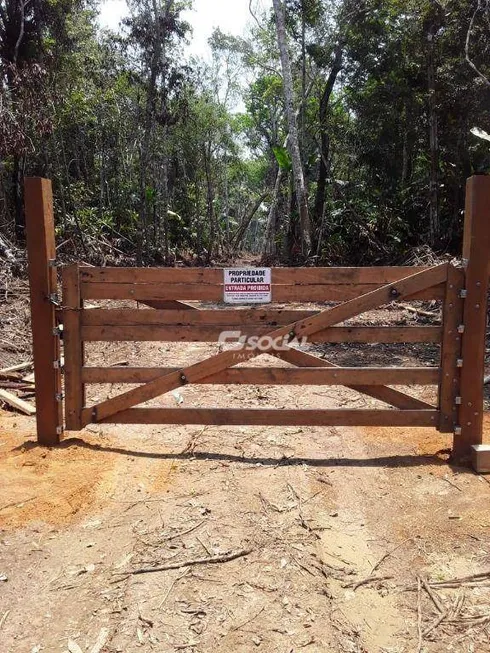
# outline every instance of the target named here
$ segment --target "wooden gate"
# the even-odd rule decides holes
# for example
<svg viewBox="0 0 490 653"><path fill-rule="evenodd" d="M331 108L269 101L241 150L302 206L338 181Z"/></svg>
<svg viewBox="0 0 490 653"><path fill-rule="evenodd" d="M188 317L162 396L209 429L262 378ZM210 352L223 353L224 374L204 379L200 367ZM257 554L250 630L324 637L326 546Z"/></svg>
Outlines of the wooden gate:
<svg viewBox="0 0 490 653"><path fill-rule="evenodd" d="M52 287L44 298L50 300L53 338L57 338L58 322L63 322L66 429L77 431L91 423L360 426L432 426L444 433L454 433L454 456L468 457L470 445L482 442L484 339L488 273L490 185L486 176L469 179L463 267L445 263L434 267L314 268L273 268L272 273L272 303L258 308L216 308L223 298L224 274L220 269L101 268L73 265L62 270L63 294L59 302ZM383 402L387 408L300 410L141 407L140 405L188 384L343 385ZM216 342L223 332L239 330L248 340L187 367L173 368L88 367L84 361L84 343L98 341L118 341ZM311 343L435 343L441 345L440 364L436 367L342 367L294 346L303 337ZM346 324L350 319L393 302L419 299L442 302L442 326L369 327ZM85 386L99 383L129 384L136 386L97 404L86 405ZM436 385L438 401L434 406L391 386ZM57 422L57 437L38 414L39 440L47 445L57 442L63 426ZM266 353L289 363L289 367L245 365L247 361ZM332 302L336 305L308 311L278 308L277 304ZM46 194L46 180L30 179L26 186L27 195ZM39 281L39 262L31 251L31 288L35 295ZM122 300L123 308L89 307L83 303L98 300ZM27 202L28 225L33 232L35 212L39 226L39 207ZM212 308L190 306L186 301L209 302ZM48 276L55 263L46 259L44 268ZM33 316L34 347L41 346L36 337L36 323ZM45 224L49 207L44 206L41 217ZM146 304L146 310L138 309L136 302ZM468 338L468 324L474 334ZM60 380L56 398L61 396Z"/></svg>

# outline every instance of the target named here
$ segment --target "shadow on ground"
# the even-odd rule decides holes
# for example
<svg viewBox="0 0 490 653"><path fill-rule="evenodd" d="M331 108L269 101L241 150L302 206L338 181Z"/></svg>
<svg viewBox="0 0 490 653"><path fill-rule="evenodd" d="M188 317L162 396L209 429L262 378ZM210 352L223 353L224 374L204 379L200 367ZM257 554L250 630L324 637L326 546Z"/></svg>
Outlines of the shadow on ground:
<svg viewBox="0 0 490 653"><path fill-rule="evenodd" d="M109 453L135 457L163 460L196 460L219 461L268 466L291 466L308 465L312 467L383 467L388 468L445 465L450 466L449 456L451 451L445 448L432 454L380 456L371 458L318 458L296 457L252 457L232 454L207 451L189 452L168 452L140 451L107 445L90 443L80 438L70 438L65 440L59 445L59 449L68 449L75 446L103 453ZM15 449L20 450L30 450L41 446L30 440ZM453 469L461 472L467 469L450 465Z"/></svg>

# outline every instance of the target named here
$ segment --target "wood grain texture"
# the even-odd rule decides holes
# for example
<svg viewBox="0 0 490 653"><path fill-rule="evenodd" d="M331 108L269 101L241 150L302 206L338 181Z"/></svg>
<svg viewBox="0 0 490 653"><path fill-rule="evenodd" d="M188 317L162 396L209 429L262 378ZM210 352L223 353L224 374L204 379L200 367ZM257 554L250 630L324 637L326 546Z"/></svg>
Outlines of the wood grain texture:
<svg viewBox="0 0 490 653"><path fill-rule="evenodd" d="M430 269L426 267L351 267L301 268L272 268L272 283L279 285L309 285L326 284L335 285L368 284L383 285L397 281L416 273ZM86 267L80 267L82 282L113 283L197 284L223 285L224 281L224 270L215 268L134 268Z"/></svg>
<svg viewBox="0 0 490 653"><path fill-rule="evenodd" d="M62 428L63 421L61 395L61 371L54 368L54 361L60 361L60 339L53 331L57 324L54 304L50 303L50 295L57 293L57 279L56 268L48 262L54 261L56 257L52 189L50 180L37 178L25 178L25 206L28 262L30 289L30 300L34 366L36 381L36 407L37 437L40 444L50 446L58 444L61 435L56 430Z"/></svg>
<svg viewBox="0 0 490 653"><path fill-rule="evenodd" d="M81 285L83 299L93 300L97 299L128 300L134 300L155 305L155 301L170 300L207 301L218 302L223 301L223 286L201 283L177 283L173 284L157 283L127 283L105 282L101 283L85 282ZM301 285L272 285L272 302L341 302L356 298L380 288L380 284L357 284L353 285L331 284ZM441 283L406 295L405 299L424 299L429 300L444 299L444 287Z"/></svg>
<svg viewBox="0 0 490 653"><path fill-rule="evenodd" d="M453 454L456 460L464 461L471 458L472 445L482 444L483 438L483 382L485 359L485 342L487 319L487 298L489 286L490 260L490 176L473 176L468 180L467 185L463 255L467 260L466 275L466 288L467 294L464 304L464 322L465 330L462 344L461 395L462 401L459 412L461 435L455 436Z"/></svg>
<svg viewBox="0 0 490 653"><path fill-rule="evenodd" d="M439 431L445 433L453 433L457 423L457 413L456 398L460 393L460 370L457 366L457 361L461 356L462 336L458 331L458 327L463 323L463 306L464 302L460 295L461 291L464 287L464 277L461 270L451 266L448 271L447 288L443 311L443 339L441 351L441 375L439 387L439 404L440 416Z"/></svg>
<svg viewBox="0 0 490 653"><path fill-rule="evenodd" d="M435 426L439 420L438 412L434 410L409 410L405 411L391 410L305 410L234 409L178 408L133 408L98 421L109 423L126 424L175 424L220 425L226 426L237 425L296 426L397 426L412 427ZM92 409L84 409L83 422L88 425L92 420Z"/></svg>
<svg viewBox="0 0 490 653"><path fill-rule="evenodd" d="M99 325L101 326L83 326L81 332L82 340L88 342L103 341L107 342L116 341L121 342L138 341L187 342L216 342L224 331L228 331L247 336L264 336L271 332L272 325L253 325L173 326L144 325L126 326ZM312 343L346 343L350 342L363 343L403 343L426 342L436 343L440 342L442 330L438 327L331 327L312 335L308 340Z"/></svg>
<svg viewBox="0 0 490 653"><path fill-rule="evenodd" d="M81 412L85 403L85 396L82 375L82 368L84 364L84 353L81 332L81 324L80 311L81 305L79 272L78 263L64 268L62 276L63 289L64 335L65 392L65 415L66 429L74 431L81 430L82 426Z"/></svg>
<svg viewBox="0 0 490 653"><path fill-rule="evenodd" d="M447 264L443 264L427 271L418 273L393 284L389 284L379 289L308 318L287 326L280 327L269 334L272 341L292 333L299 338L312 335L323 329L344 321L367 310L371 310L390 301L395 297L400 299L431 286L445 282L447 277ZM195 383L204 378L252 358L264 352L260 350L242 347L235 350L225 351L182 370L159 378L144 385L102 402L93 408L92 417L94 421L100 421L136 405L147 401L187 383Z"/></svg>
<svg viewBox="0 0 490 653"><path fill-rule="evenodd" d="M345 368L341 367L310 369L294 369L274 367L260 368L236 368L224 370L214 375L209 376L201 381L205 384L240 384L263 385L347 385L352 384L380 386L385 385L434 385L438 383L439 377L439 368L422 367L412 368ZM125 382L145 382L166 374L178 371L177 368L155 370L147 369L133 371L129 368L112 368L111 377L130 379ZM105 370L100 368L95 377L103 378ZM83 378L87 378L87 371L91 368L84 368ZM110 381L100 381L105 384Z"/></svg>

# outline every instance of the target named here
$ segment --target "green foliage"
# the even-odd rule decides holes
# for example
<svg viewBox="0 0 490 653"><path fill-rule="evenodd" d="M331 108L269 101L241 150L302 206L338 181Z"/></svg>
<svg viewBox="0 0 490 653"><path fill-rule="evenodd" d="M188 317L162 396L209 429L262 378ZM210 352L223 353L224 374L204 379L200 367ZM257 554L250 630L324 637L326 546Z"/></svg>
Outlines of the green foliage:
<svg viewBox="0 0 490 653"><path fill-rule="evenodd" d="M79 0L33 0L26 4L25 32L16 51L20 2L5 0L8 20L0 20L0 68L2 76L0 134L2 195L1 231L22 240L21 174L41 174L54 179L58 235L67 255L106 262L111 242L121 257L137 258L140 263L172 263L181 254L208 262L244 243L255 252L262 252L266 231L277 256L287 261L298 250L297 213L293 188L282 83L272 14L267 11L243 38L215 31L210 39L212 61L185 60L182 49L191 32L181 13L191 2L130 0L130 14L120 35L102 31L96 26L96 3ZM490 45L488 16L474 0L361 0L285 0L302 160L316 235L313 253L319 262L343 264L395 263L405 260L411 248L429 239L430 181L436 176L439 226L434 248L459 253L465 180L471 173L489 171L490 95ZM429 129L437 127L437 148L431 150ZM466 62L466 41L473 16L468 49L474 68ZM335 65L331 94L324 100ZM429 89L429 70L434 75L434 88ZM268 216L275 220L268 230Z"/></svg>

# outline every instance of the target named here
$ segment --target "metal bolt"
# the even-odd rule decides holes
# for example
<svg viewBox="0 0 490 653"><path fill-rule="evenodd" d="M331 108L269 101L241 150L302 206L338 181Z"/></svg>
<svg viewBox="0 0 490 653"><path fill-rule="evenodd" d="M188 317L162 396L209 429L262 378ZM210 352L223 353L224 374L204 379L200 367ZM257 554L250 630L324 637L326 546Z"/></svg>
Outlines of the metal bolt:
<svg viewBox="0 0 490 653"><path fill-rule="evenodd" d="M476 304L475 307L476 309L480 309L480 304Z"/></svg>
<svg viewBox="0 0 490 653"><path fill-rule="evenodd" d="M469 422L467 424L468 427L472 425L471 424L473 423Z"/></svg>
<svg viewBox="0 0 490 653"><path fill-rule="evenodd" d="M468 402L467 406L468 404L468 407L470 407L472 406L472 402Z"/></svg>
<svg viewBox="0 0 490 653"><path fill-rule="evenodd" d="M400 295L399 291L395 288L392 288L390 292L390 295L395 298L399 296Z"/></svg>
<svg viewBox="0 0 490 653"><path fill-rule="evenodd" d="M187 384L188 382L188 380L185 374L182 373L180 376L180 379L183 384Z"/></svg>

